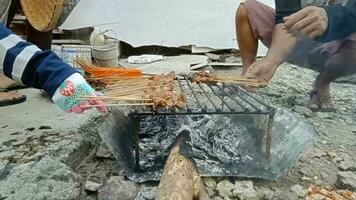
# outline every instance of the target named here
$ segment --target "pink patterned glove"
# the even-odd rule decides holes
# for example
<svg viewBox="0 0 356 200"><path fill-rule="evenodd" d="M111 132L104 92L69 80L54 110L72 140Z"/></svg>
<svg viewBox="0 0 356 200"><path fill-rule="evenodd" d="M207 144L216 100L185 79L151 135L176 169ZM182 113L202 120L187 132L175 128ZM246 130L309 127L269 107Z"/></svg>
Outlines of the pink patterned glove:
<svg viewBox="0 0 356 200"><path fill-rule="evenodd" d="M65 80L56 91L52 98L53 102L59 106L62 109L68 112L81 113L91 108L96 107L98 111L105 113L108 112L105 104L102 100L98 100L93 98L93 100L81 100L85 97L95 97L98 95L95 91L86 81L80 73L74 73Z"/></svg>

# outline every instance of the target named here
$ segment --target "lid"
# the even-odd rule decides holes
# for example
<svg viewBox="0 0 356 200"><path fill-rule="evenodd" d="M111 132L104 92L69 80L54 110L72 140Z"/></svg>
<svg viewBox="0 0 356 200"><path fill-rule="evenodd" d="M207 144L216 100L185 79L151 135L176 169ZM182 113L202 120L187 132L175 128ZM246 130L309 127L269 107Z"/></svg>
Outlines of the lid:
<svg viewBox="0 0 356 200"><path fill-rule="evenodd" d="M36 30L44 32L53 29L56 25L58 20L61 13L63 2L66 0L21 0L21 4L24 12L29 22Z"/></svg>

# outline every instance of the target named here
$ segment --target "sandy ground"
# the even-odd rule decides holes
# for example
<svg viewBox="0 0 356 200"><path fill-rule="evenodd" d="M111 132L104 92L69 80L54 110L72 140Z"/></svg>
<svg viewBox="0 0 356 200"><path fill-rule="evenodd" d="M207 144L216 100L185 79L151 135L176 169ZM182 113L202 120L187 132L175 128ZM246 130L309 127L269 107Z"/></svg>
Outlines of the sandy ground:
<svg viewBox="0 0 356 200"><path fill-rule="evenodd" d="M0 136L0 199L25 199L29 197L33 199L97 199L97 188L92 192L85 191L84 186L88 179L101 184L113 176L119 176L121 172L115 159L104 151L104 156L97 154L98 149L104 149L99 144L99 139L95 130L100 122L96 114L76 116L64 114L46 100L37 92L29 90L25 92L32 99L27 104L4 108L0 108ZM309 101L309 95L316 72L285 64L280 67L276 76L267 88L261 89L258 93L267 98L275 105L286 108L299 113L315 126L318 133L315 145L305 152L290 170L288 174L276 181L252 180L258 195L255 199L299 199L290 187L297 184L306 190L311 184L336 187L337 175L340 171L351 171L356 170L356 158L354 154L356 150L356 127L355 123L356 113L356 85L336 83L332 84L332 96L338 110L333 113L313 113L307 108ZM219 197L219 189L215 187L209 192L216 199L239 199L236 197ZM140 186L142 190L158 183L148 183ZM40 126L51 126L50 129L39 129ZM213 179L218 183L225 179ZM135 199L151 199L140 196ZM235 179L228 179L233 183Z"/></svg>

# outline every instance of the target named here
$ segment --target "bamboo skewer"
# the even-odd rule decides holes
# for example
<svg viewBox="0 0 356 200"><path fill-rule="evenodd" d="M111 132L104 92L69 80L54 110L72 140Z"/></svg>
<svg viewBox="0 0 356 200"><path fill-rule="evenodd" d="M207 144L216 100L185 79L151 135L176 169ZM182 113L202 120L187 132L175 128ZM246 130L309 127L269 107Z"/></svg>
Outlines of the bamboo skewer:
<svg viewBox="0 0 356 200"><path fill-rule="evenodd" d="M152 99L145 98L147 99L141 98L125 97L124 96L122 97L103 96L82 96L84 97L80 97L79 99L84 100L114 100L131 101L152 101Z"/></svg>
<svg viewBox="0 0 356 200"><path fill-rule="evenodd" d="M127 104L121 103L123 104L107 104L104 106L108 107L123 106L152 106L155 104L151 103L125 103ZM86 106L81 106L81 108L87 108L100 107L103 105L84 105Z"/></svg>
<svg viewBox="0 0 356 200"><path fill-rule="evenodd" d="M256 87L260 87L264 85L257 82L255 83L256 82L252 82L236 81L232 81L226 80L228 81L220 81L218 82L227 83L232 83L244 85L249 86Z"/></svg>

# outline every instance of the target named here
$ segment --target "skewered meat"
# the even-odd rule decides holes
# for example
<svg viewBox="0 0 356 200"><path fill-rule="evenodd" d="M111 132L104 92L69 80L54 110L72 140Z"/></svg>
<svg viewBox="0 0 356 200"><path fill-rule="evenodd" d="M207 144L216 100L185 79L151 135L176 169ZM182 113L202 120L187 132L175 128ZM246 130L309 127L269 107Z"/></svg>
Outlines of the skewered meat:
<svg viewBox="0 0 356 200"><path fill-rule="evenodd" d="M216 79L217 78L215 74L214 74L209 71L201 71L197 73L193 79L193 82L200 83L204 83L208 84L211 83L215 83L217 82Z"/></svg>
<svg viewBox="0 0 356 200"><path fill-rule="evenodd" d="M148 98L152 99L154 106L154 108L176 108L174 107L180 108L184 107L186 104L186 99L185 95L180 92L178 93L174 91L174 84L175 74L174 72L170 72L170 73L162 75L155 75L151 77L147 87L146 86L145 92Z"/></svg>

